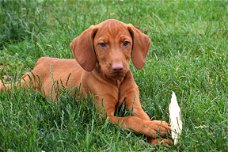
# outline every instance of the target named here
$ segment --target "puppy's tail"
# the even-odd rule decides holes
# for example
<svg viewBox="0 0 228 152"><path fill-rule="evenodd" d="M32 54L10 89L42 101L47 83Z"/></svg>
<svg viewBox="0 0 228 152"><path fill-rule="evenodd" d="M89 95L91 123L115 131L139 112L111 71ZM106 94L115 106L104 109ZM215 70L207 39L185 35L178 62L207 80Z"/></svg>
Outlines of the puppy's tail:
<svg viewBox="0 0 228 152"><path fill-rule="evenodd" d="M38 89L39 84L38 82L40 81L36 81L35 76L30 72L28 72L22 76L21 81L19 81L11 85L12 84L4 84L0 79L0 92L3 91L7 91L12 90L10 89L14 86L17 88L26 88L30 86L35 87L33 88Z"/></svg>
<svg viewBox="0 0 228 152"><path fill-rule="evenodd" d="M1 92L4 88L2 81L0 79L0 90Z"/></svg>
<svg viewBox="0 0 228 152"><path fill-rule="evenodd" d="M0 91L9 90L11 89L11 85L9 84L3 84L3 83L0 79Z"/></svg>

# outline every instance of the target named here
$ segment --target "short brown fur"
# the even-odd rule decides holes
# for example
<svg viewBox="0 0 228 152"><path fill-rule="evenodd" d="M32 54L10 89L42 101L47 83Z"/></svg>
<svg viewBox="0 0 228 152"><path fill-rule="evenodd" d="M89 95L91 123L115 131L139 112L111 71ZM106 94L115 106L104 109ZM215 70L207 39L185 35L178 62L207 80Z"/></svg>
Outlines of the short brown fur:
<svg viewBox="0 0 228 152"><path fill-rule="evenodd" d="M57 81L61 83L62 86L69 90L73 89L80 86L82 94L87 95L86 94L91 93L95 98L98 109L104 109L103 113L114 123L118 124L125 129L129 129L145 135L150 139L152 144L155 144L161 141L161 143L171 143L172 141L165 138L170 131L169 124L163 121L153 120L151 121L148 115L143 110L140 102L139 91L138 87L134 80L132 73L129 67L130 58L137 69L141 69L144 65L150 44L150 38L132 25L130 24L126 24L117 20L109 19L99 24L90 27L73 40L70 46L75 58L76 59L62 59L45 57L41 57L37 62L33 70L23 76L20 85L22 87L26 87L31 84L35 87L36 90L42 91L46 97L56 100L60 92L53 89ZM118 117L114 115L116 108L124 102L125 103L127 110L133 109L132 116L122 117ZM4 87L0 80L0 90L10 90L11 86L7 83ZM39 78L39 83L33 77Z"/></svg>

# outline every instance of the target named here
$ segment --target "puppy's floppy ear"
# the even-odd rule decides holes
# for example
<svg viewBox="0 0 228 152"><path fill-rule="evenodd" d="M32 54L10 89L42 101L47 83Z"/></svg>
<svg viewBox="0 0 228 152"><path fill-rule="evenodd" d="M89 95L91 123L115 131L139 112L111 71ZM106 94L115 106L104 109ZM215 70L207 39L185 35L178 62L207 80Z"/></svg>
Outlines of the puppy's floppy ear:
<svg viewBox="0 0 228 152"><path fill-rule="evenodd" d="M128 24L128 29L132 36L133 42L133 48L131 56L132 56L132 61L134 65L137 69L141 69L144 66L146 58L150 45L150 38L138 29L132 25L130 24Z"/></svg>
<svg viewBox="0 0 228 152"><path fill-rule="evenodd" d="M93 39L96 33L97 29L95 26L92 26L88 28L88 29L83 32L71 42L70 47L73 53L75 58L79 64L80 64L83 69L89 72L93 70L96 64L96 56L95 51L93 45Z"/></svg>

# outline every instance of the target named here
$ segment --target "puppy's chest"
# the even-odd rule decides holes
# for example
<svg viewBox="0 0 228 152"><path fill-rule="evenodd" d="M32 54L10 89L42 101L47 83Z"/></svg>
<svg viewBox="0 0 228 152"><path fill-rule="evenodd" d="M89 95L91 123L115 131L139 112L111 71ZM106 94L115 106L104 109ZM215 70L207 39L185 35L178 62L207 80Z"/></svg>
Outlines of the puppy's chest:
<svg viewBox="0 0 228 152"><path fill-rule="evenodd" d="M118 81L116 82L117 84L117 93L116 100L118 107L124 103L126 96L125 98L126 95L127 94L123 92L125 91L121 88L123 88L122 84L123 85L122 81Z"/></svg>

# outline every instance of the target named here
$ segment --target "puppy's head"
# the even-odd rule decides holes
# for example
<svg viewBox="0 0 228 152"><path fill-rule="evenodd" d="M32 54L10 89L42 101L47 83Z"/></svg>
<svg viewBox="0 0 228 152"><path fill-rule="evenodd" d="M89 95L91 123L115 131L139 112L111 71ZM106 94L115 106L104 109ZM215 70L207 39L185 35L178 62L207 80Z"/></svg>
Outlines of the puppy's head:
<svg viewBox="0 0 228 152"><path fill-rule="evenodd" d="M116 79L123 77L129 70L129 62L131 57L134 65L137 69L141 69L145 65L146 56L148 52L150 44L150 40L148 36L143 33L132 25L123 23L119 21L113 19L109 19L97 25L90 27L72 41L71 45L71 49L73 52L74 56L79 64L87 71L92 71L96 67L104 74L108 77Z"/></svg>

